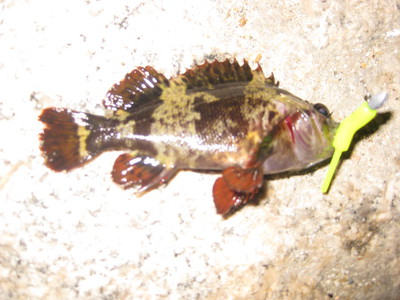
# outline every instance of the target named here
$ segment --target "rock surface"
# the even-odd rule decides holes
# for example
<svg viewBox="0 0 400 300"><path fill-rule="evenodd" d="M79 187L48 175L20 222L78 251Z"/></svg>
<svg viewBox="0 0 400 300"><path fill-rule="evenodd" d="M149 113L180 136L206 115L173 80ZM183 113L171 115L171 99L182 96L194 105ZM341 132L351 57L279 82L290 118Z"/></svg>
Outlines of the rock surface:
<svg viewBox="0 0 400 300"><path fill-rule="evenodd" d="M400 4L395 0L361 1L283 1L279 4L261 0L249 1L156 1L26 1L4 0L0 2L0 136L0 299L398 299L400 294L400 146L399 140L400 84ZM110 179L109 172L118 153L106 153L87 166L67 174L57 174L45 168L39 150L38 134L42 127L36 119L43 107L60 106L102 114L101 101L108 89L136 66L151 65L169 77L205 59L226 57L259 61L267 76L272 70L283 88L305 99L326 104L338 122L351 113L368 93L389 92L389 99L376 119L358 133L354 144L337 173L329 194L322 196L320 189L327 167L283 176L268 177L265 194L257 205L248 205L227 220L216 215L210 190L217 175L182 172L168 185L138 198L116 186Z"/></svg>

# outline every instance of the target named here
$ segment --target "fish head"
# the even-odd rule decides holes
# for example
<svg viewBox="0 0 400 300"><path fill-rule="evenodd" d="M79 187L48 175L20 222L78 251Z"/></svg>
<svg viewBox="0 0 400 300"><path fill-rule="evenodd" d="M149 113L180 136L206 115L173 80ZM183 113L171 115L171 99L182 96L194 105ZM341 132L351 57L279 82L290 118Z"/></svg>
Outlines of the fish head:
<svg viewBox="0 0 400 300"><path fill-rule="evenodd" d="M283 125L289 134L292 144L294 158L299 164L298 168L306 168L311 166L332 156L334 151L332 144L336 129L340 125L331 119L331 115L325 105L318 103L314 105L310 104L297 110L295 113L291 114L284 119Z"/></svg>
<svg viewBox="0 0 400 300"><path fill-rule="evenodd" d="M334 150L332 143L336 130L339 124L333 121L327 108L322 104L313 104L303 101L291 107L290 111L286 111L285 115L277 125L272 136L270 135L264 139L264 147L265 159L263 165L264 173L268 174L305 169L322 161L327 159L333 155Z"/></svg>

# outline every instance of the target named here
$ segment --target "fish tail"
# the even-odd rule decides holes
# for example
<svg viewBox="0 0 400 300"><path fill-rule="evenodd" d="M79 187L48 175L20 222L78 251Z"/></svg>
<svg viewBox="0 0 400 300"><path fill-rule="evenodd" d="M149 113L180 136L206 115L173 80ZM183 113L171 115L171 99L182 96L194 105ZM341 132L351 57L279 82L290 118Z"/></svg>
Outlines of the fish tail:
<svg viewBox="0 0 400 300"><path fill-rule="evenodd" d="M45 108L39 118L46 126L40 136L41 144L40 148L45 159L46 166L55 171L67 171L80 166L93 159L101 153L101 148L89 140L96 140L93 136L93 132L99 127L98 124L107 119L106 118L62 108Z"/></svg>

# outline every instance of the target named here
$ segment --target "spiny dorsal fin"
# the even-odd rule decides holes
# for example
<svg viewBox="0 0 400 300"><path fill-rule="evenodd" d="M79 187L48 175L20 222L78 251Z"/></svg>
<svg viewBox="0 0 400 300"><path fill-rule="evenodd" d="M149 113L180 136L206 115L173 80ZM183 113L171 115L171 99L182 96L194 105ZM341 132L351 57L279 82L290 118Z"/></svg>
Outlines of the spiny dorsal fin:
<svg viewBox="0 0 400 300"><path fill-rule="evenodd" d="M238 63L236 59L231 63L228 59L222 62L216 60L212 63L206 62L201 65L197 65L176 77L169 80L149 66L145 67L139 67L128 74L125 77L120 83L116 84L108 91L106 99L104 101L104 106L111 111L123 110L127 112L131 112L137 107L150 102L159 101L163 88L169 87L172 82L177 85L185 85L185 89L188 90L195 88L207 88L211 89L217 85L226 83L245 82L250 82L256 76L267 84L278 86L274 79L273 73L270 77L265 78L261 67L258 63L256 70L252 70L245 59L242 66Z"/></svg>
<svg viewBox="0 0 400 300"><path fill-rule="evenodd" d="M267 78L264 77L261 66L258 63L256 69L252 71L246 59L241 66L235 58L232 63L227 59L222 62L216 60L211 63L207 62L207 61L201 65L197 65L177 77L176 80L180 81L186 85L186 89L205 87L211 88L216 85L225 83L244 82L250 82L254 76L258 75L263 77L266 83L273 85L277 85L272 74Z"/></svg>
<svg viewBox="0 0 400 300"><path fill-rule="evenodd" d="M215 61L211 63L207 62L207 61L201 65L196 65L193 69L189 69L183 74L178 77L187 85L187 89L198 87L203 87L211 85L216 85L231 82L247 82L252 80L253 76L251 69L246 61L244 63L241 67L235 59L232 64L228 59L223 62Z"/></svg>

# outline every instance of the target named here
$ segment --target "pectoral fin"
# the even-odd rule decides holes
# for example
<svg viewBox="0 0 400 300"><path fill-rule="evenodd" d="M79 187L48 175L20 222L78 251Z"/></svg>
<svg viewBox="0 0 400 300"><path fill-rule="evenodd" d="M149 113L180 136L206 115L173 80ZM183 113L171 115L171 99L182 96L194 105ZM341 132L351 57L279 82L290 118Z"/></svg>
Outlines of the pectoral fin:
<svg viewBox="0 0 400 300"><path fill-rule="evenodd" d="M166 182L176 174L177 170L173 168L169 168L152 157L144 156L136 156L126 153L120 155L115 161L112 173L113 180L124 187L125 189L135 187L137 192L143 192Z"/></svg>
<svg viewBox="0 0 400 300"><path fill-rule="evenodd" d="M218 213L224 215L228 213L233 209L245 204L254 197L260 187L261 187L263 175L261 167L245 169L238 167L231 167L224 170L222 174L222 177L218 178L214 184L213 191L214 202Z"/></svg>
<svg viewBox="0 0 400 300"><path fill-rule="evenodd" d="M229 167L223 171L222 175L230 189L238 192L242 192L246 193L251 192L255 189L261 187L262 179L263 175L261 169L257 168L244 169L239 167Z"/></svg>

